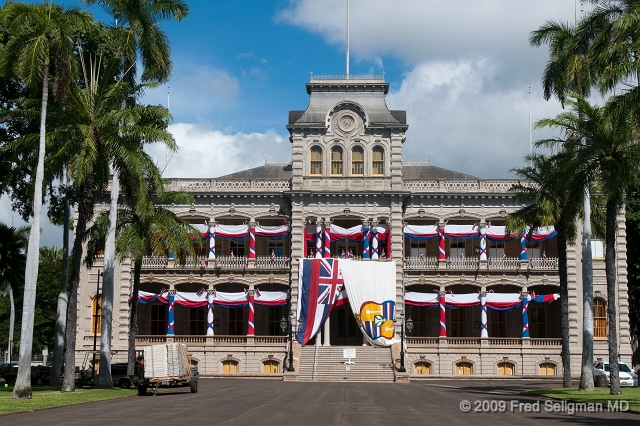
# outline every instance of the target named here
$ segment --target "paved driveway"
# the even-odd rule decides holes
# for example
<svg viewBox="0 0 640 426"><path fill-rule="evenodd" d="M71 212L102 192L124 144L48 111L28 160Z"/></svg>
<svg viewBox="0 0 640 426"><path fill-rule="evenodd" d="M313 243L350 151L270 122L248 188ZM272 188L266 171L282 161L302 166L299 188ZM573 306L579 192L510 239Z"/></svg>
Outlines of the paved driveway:
<svg viewBox="0 0 640 426"><path fill-rule="evenodd" d="M585 425L616 424L637 426L640 422L640 415L608 412L606 405L603 413L581 413L569 415L566 406L555 406L561 413L548 413L544 399L540 400L539 412L532 412L535 408L535 398L520 396L521 390L549 386L549 382L517 380L501 381L458 380L425 382L408 384L348 383L304 383L248 380L210 379L202 378L199 383L199 393L190 395L188 388L175 388L155 396L133 397L5 416L0 416L0 425L62 424L69 425L99 424L174 425L182 426L206 424L227 425L370 425L437 425L446 426L475 424L480 425L523 425L578 424ZM471 403L472 413L461 412L460 405L464 399ZM477 408L490 412L472 412ZM503 404L505 412L498 412Z"/></svg>

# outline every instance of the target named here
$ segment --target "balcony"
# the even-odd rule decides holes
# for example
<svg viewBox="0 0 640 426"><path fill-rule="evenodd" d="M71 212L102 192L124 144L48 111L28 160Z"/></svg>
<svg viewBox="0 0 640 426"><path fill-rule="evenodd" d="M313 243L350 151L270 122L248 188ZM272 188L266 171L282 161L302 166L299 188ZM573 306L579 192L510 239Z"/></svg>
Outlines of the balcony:
<svg viewBox="0 0 640 426"><path fill-rule="evenodd" d="M172 270L189 269L212 268L217 268L231 270L258 269L275 270L286 269L290 269L290 258L281 256L269 257L271 256L259 256L255 259L249 259L245 256L218 256L212 260L207 258L207 256L189 257L184 265L180 265L174 258L161 257L157 256L143 256L142 263L142 270L149 270L168 269Z"/></svg>
<svg viewBox="0 0 640 426"><path fill-rule="evenodd" d="M437 257L405 257L403 263L404 269L411 270L436 270L440 269L455 270L485 270L494 272L501 271L517 271L523 269L523 262L518 258L513 257L504 259L500 258L490 258L485 261L480 261L479 258L449 258L444 261L440 262ZM558 258L531 258L525 265L527 270L532 271L558 271Z"/></svg>
<svg viewBox="0 0 640 426"><path fill-rule="evenodd" d="M184 343L188 345L202 346L203 345L243 345L249 343L252 338L254 344L282 346L286 344L287 336L257 336L235 335L215 335L211 336L199 335L136 335L136 343L140 345L144 345L164 343L171 341L178 343Z"/></svg>
<svg viewBox="0 0 640 426"><path fill-rule="evenodd" d="M490 338L468 337L405 337L407 346L414 347L449 347L472 348L488 347L515 348L520 348L524 346L532 346L542 348L560 349L561 345L561 338Z"/></svg>

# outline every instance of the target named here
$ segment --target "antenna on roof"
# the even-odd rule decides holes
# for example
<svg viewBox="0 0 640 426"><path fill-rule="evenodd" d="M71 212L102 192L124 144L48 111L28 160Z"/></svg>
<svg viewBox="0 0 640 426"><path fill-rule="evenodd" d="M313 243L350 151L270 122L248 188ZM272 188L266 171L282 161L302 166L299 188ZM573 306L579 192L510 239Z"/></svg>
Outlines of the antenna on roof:
<svg viewBox="0 0 640 426"><path fill-rule="evenodd" d="M349 24L349 0L347 0L347 10L346 31L346 79L349 79L349 58L350 54L349 47L350 49L349 36L349 31L350 33Z"/></svg>

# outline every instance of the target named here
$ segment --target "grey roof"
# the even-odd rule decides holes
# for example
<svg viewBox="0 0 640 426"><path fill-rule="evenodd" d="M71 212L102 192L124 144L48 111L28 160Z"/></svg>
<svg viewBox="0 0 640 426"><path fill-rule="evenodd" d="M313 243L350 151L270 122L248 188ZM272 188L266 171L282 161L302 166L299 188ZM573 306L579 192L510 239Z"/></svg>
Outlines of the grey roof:
<svg viewBox="0 0 640 426"><path fill-rule="evenodd" d="M403 179L407 180L418 179L458 179L462 180L471 179L478 179L477 177L431 165L403 165L402 170Z"/></svg>
<svg viewBox="0 0 640 426"><path fill-rule="evenodd" d="M430 165L404 165L402 169L403 179L409 180L418 179L457 179L461 180L470 179L479 179L473 176ZM219 177L219 179L292 179L292 165L278 165L269 164L245 170Z"/></svg>
<svg viewBox="0 0 640 426"><path fill-rule="evenodd" d="M310 92L310 99L309 104L305 112L299 118L296 110L289 113L289 124L300 124L325 123L328 112L341 103L349 103L359 105L365 112L367 116L369 125L374 124L399 124L404 125L406 122L406 115L404 123L395 118L394 115L402 119L402 114L398 112L392 114L387 107L385 99L384 92L380 91L362 92L340 91L331 92L317 91Z"/></svg>
<svg viewBox="0 0 640 426"><path fill-rule="evenodd" d="M287 179L291 179L292 175L292 164L282 165L267 164L265 165L245 170L219 177L218 179Z"/></svg>

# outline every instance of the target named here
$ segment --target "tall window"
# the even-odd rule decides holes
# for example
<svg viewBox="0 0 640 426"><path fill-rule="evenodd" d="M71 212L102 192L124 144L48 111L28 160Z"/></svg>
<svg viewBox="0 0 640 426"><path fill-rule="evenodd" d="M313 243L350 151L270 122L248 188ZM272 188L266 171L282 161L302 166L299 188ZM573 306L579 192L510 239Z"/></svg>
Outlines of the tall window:
<svg viewBox="0 0 640 426"><path fill-rule="evenodd" d="M167 334L167 307L164 305L151 305L151 309L150 332L151 335L163 335Z"/></svg>
<svg viewBox="0 0 640 426"><path fill-rule="evenodd" d="M364 150L360 147L353 147L351 155L351 165L352 163L351 171L352 176L360 176L364 174Z"/></svg>
<svg viewBox="0 0 640 426"><path fill-rule="evenodd" d="M604 256L604 246L603 241L601 237L595 234L592 234L591 239L592 258L603 258Z"/></svg>
<svg viewBox="0 0 640 426"><path fill-rule="evenodd" d="M101 333L101 309L100 311L101 303L101 296L99 295L92 300L92 315L91 332L99 334Z"/></svg>
<svg viewBox="0 0 640 426"><path fill-rule="evenodd" d="M285 312L285 306L267 306L267 335L273 336L282 335L282 331L280 327L280 322L283 317L287 318L286 317Z"/></svg>
<svg viewBox="0 0 640 426"><path fill-rule="evenodd" d="M310 157L310 175L322 175L322 148L315 146L311 148Z"/></svg>
<svg viewBox="0 0 640 426"><path fill-rule="evenodd" d="M491 337L505 337L506 333L506 313L503 311L498 311L490 310L490 318L489 333Z"/></svg>
<svg viewBox="0 0 640 426"><path fill-rule="evenodd" d="M232 252L234 256L241 256L239 257L245 256L245 239L243 238L231 238L233 239L229 239L229 243L230 251L229 256Z"/></svg>
<svg viewBox="0 0 640 426"><path fill-rule="evenodd" d="M456 308L450 310L450 315L451 337L464 337L466 327L465 308Z"/></svg>
<svg viewBox="0 0 640 426"><path fill-rule="evenodd" d="M428 308L424 307L412 306L407 306L408 314L408 318L412 318L411 319L414 325L412 331L410 332L410 336L419 337L427 337L427 322Z"/></svg>
<svg viewBox="0 0 640 426"><path fill-rule="evenodd" d="M343 175L343 152L342 148L338 147L331 148L331 175Z"/></svg>
<svg viewBox="0 0 640 426"><path fill-rule="evenodd" d="M604 300L597 298L594 301L594 338L607 338L607 328L606 330L607 323L606 306Z"/></svg>
<svg viewBox="0 0 640 426"><path fill-rule="evenodd" d="M200 308L193 308L189 309L190 316L189 321L189 335L205 335L205 324L207 312L207 308L202 307Z"/></svg>
<svg viewBox="0 0 640 426"><path fill-rule="evenodd" d="M545 319L546 309L543 307L529 307L529 326L530 334L532 338L546 338L546 324Z"/></svg>
<svg viewBox="0 0 640 426"><path fill-rule="evenodd" d="M454 238L449 239L450 257L452 258L463 257L465 254L466 240L462 239Z"/></svg>
<svg viewBox="0 0 640 426"><path fill-rule="evenodd" d="M229 335L244 335L244 307L238 307L236 308L228 308L229 328Z"/></svg>
<svg viewBox="0 0 640 426"><path fill-rule="evenodd" d="M288 237L268 237L268 251L267 255L270 256L273 254L278 257L282 257L289 253L289 242Z"/></svg>
<svg viewBox="0 0 640 426"><path fill-rule="evenodd" d="M488 241L489 245L489 249L488 254L489 254L489 258L495 258L500 259L502 258L502 254L505 249L505 242L501 241L494 241L490 240Z"/></svg>
<svg viewBox="0 0 640 426"><path fill-rule="evenodd" d="M410 238L412 239L409 239L410 243L410 251L410 257L419 258L421 254L422 256L426 257L427 253L427 240L422 240Z"/></svg>
<svg viewBox="0 0 640 426"><path fill-rule="evenodd" d="M383 148L379 147L374 147L372 154L372 175L384 175L384 152Z"/></svg>
<svg viewBox="0 0 640 426"><path fill-rule="evenodd" d="M532 240L527 240L526 242L527 252L528 258L539 258L541 257L540 250L540 243Z"/></svg>

